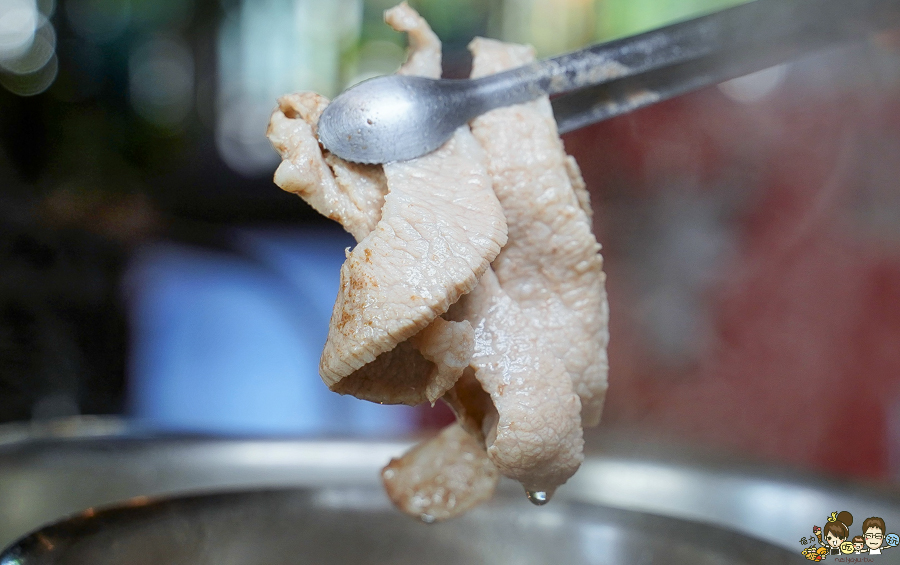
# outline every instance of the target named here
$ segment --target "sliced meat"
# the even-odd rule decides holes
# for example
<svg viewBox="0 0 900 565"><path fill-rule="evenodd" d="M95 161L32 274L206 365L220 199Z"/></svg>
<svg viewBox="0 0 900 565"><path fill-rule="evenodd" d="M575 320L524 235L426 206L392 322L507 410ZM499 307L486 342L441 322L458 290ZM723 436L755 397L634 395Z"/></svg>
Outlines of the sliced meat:
<svg viewBox="0 0 900 565"><path fill-rule="evenodd" d="M470 366L465 369L463 373L452 388L446 392L442 399L451 409L460 425L483 445L485 444L485 439L496 427L498 418L497 411L491 399L475 376L475 370Z"/></svg>
<svg viewBox="0 0 900 565"><path fill-rule="evenodd" d="M479 427L472 427L473 434L468 433L459 423L448 427L436 437L419 444L401 458L392 461L382 472L385 489L393 503L404 512L428 522L451 518L492 497L500 475L484 450L484 439ZM423 356L434 363L425 391L427 399L432 403L441 396L460 399L457 404L472 402L469 411L470 419L483 416L474 412L479 408L493 409L477 381L471 378L460 378L468 368L474 349L474 330L467 321L453 322L439 317L410 340ZM385 13L385 21L395 29L409 33L410 52L407 61L397 73L439 78L441 74L441 44L427 22L404 2ZM427 157L409 162L385 165L385 174L393 187L395 182L404 183L417 177L426 184L431 180L427 166L422 168L420 162ZM440 151L457 142L469 145L473 140L467 126L463 127ZM472 401L479 393L482 403ZM491 211L499 212L499 202ZM505 226L501 246L505 243Z"/></svg>
<svg viewBox="0 0 900 565"><path fill-rule="evenodd" d="M488 270L475 290L454 306L451 316L468 320L475 329L475 352L472 359L476 379L490 396L497 413L496 423L484 433L488 456L504 475L519 481L530 492L546 492L548 497L577 470L583 460L583 435L580 415L581 404L563 363L551 350L543 345L545 337L530 322L527 315L501 288L492 270Z"/></svg>
<svg viewBox="0 0 900 565"><path fill-rule="evenodd" d="M387 190L387 182L382 167L375 165L370 165L347 162L332 154L325 152L325 161L332 170L337 184L349 198L355 208L359 210L363 218L359 221L359 227L356 231L355 238L359 241L373 230L381 218L381 212Z"/></svg>
<svg viewBox="0 0 900 565"><path fill-rule="evenodd" d="M269 139L283 160L276 171L274 181L282 189L299 195L318 212L338 222L359 241L372 230L379 218L386 187L380 167L353 165L323 153L316 137L315 127L322 112L328 103L327 99L315 93L298 93L284 96L278 100L278 106L271 117L267 133Z"/></svg>
<svg viewBox="0 0 900 565"><path fill-rule="evenodd" d="M332 391L342 394L381 404L402 404L414 406L427 401L426 391L429 384L429 377L434 374L435 364L424 358L409 341L401 343L393 350L384 354L330 386Z"/></svg>
<svg viewBox="0 0 900 565"><path fill-rule="evenodd" d="M419 159L377 167L350 164L324 151L315 138L317 120L328 101L315 95L301 94L282 98L270 124L270 138L284 160L275 177L279 186L303 196L318 211L340 222L358 241L341 270L341 284L320 366L322 379L335 391L378 402L416 404L442 398L455 412L459 422L387 466L382 476L391 499L407 513L431 521L451 517L490 497L500 473L520 481L528 491L550 494L576 471L583 458L582 422L592 425L599 417L606 385L606 301L599 247L590 232L590 202L575 161L564 153L546 100L494 111L474 121L475 135L464 126L440 149ZM385 13L386 22L410 35L410 55L399 73L440 76L440 42L422 18L405 3ZM529 49L480 39L472 44L478 76L524 64L534 57ZM506 214L515 221L507 244Z"/></svg>
<svg viewBox="0 0 900 565"><path fill-rule="evenodd" d="M320 373L327 384L331 386L423 329L460 297L472 289L506 240L506 225L486 172L483 153L467 129L462 129L438 151L418 159L384 167L390 191L386 197L381 219L374 230L350 252L341 270L341 283L320 365Z"/></svg>
<svg viewBox="0 0 900 565"><path fill-rule="evenodd" d="M566 168L568 176L576 195L579 205L584 212L589 221L593 218L593 211L590 200L590 196L576 160L572 156L567 156L566 161Z"/></svg>
<svg viewBox="0 0 900 565"><path fill-rule="evenodd" d="M429 376L425 390L425 397L432 405L455 385L465 369L469 366L474 350L474 331L470 323L466 321L461 322L447 321L439 316L428 326L410 339L410 343L420 352L423 357L434 364L433 372Z"/></svg>
<svg viewBox="0 0 900 565"><path fill-rule="evenodd" d="M418 445L400 459L392 461L383 471L382 475L387 493L396 506L406 513L429 522L447 519L458 515L492 496L500 474L488 458L479 427L472 427L473 434L468 434L460 424L453 424L437 436ZM461 402L470 402L480 393L481 403L473 402L469 409L469 420L482 415L474 413L484 406L485 393L474 379L459 378L468 370L474 348L474 330L467 321L453 322L438 317L409 341L433 364L425 390L426 397L432 403L441 396L456 398L461 409ZM409 33L410 50L407 61L398 73L439 78L441 73L441 47L438 39L424 19L404 2L385 13L385 19L395 30ZM432 177L428 166L423 167L421 162L429 160L427 156L410 162L385 165L385 173L392 188L397 183L418 182L428 184L436 179L441 183L443 175ZM461 142L476 154L474 141L467 127L462 127L440 151ZM488 212L496 215L500 209L497 203ZM502 240L500 247L505 243L505 219ZM478 191L485 189L480 178ZM462 163L454 162L448 171ZM471 238L475 233L459 234ZM488 399L486 410L492 410ZM490 267L486 263L480 272ZM486 188L492 193L489 181Z"/></svg>
<svg viewBox="0 0 900 565"><path fill-rule="evenodd" d="M422 17L404 1L400 4L390 9L386 10L384 16L385 22L398 32L408 33L409 49L406 62L402 65L396 74L436 78L440 78L442 73L441 63L442 59L441 42L424 18Z"/></svg>
<svg viewBox="0 0 900 565"><path fill-rule="evenodd" d="M491 498L499 478L499 473L488 458L480 444L458 424L452 424L443 430L439 435L416 446L399 459L395 459L382 470L382 478L387 494L396 506L406 513L430 523L454 517Z"/></svg>
<svg viewBox="0 0 900 565"><path fill-rule="evenodd" d="M429 354L430 363L414 347L394 348L423 329L463 293L468 292L505 242L505 222L485 171L483 153L465 127L439 152L418 160L381 167L350 164L322 150L315 136L317 120L328 103L322 96L306 93L282 97L270 123L269 137L284 159L274 178L281 188L297 193L321 213L340 222L359 242L342 270L342 291L332 317L330 336L319 367L324 381L335 391L378 402L413 404L434 400L455 382L462 370L460 359L472 350L458 331L451 341L440 331L425 332L415 343ZM422 18L404 3L388 12L386 18L401 30L410 32L411 54L403 72L440 74L440 43ZM428 280L437 269L445 275L442 280ZM393 288L395 295L381 293L380 288ZM378 364L360 370L377 356ZM382 370L398 377L384 378ZM391 195L384 203L389 183ZM338 328L354 339L345 339Z"/></svg>
<svg viewBox="0 0 900 565"><path fill-rule="evenodd" d="M509 223L509 241L492 265L502 288L519 306L534 329L540 332L542 342L563 361L582 403L582 416L585 426L595 426L600 418L607 385L608 308L600 247L591 231L590 206L577 165L565 152L557 131L548 98L544 97L533 102L495 110L474 119L471 130L488 155L488 165L494 188ZM478 77L530 63L534 57L531 48L477 38L470 46L474 56L472 76Z"/></svg>
<svg viewBox="0 0 900 565"><path fill-rule="evenodd" d="M315 93L301 93L282 97L270 121L268 137L284 160L277 170L274 181L284 190L298 194L319 212L337 221L359 241L371 233L380 218L387 185L382 167L350 163L322 150L315 135L318 120L328 101ZM407 345L385 353L374 363L351 375L331 388L336 392L353 395L373 402L416 405L426 401L430 382L433 377L448 378L411 346ZM385 380L384 374L397 375Z"/></svg>
<svg viewBox="0 0 900 565"><path fill-rule="evenodd" d="M389 189L377 227L350 253L341 271L341 284L320 366L320 374L330 387L422 330L477 284L478 279L506 242L506 223L487 174L483 151L466 127L461 127L446 144L433 153L410 161L387 164L383 167ZM386 18L411 36L411 55L404 71L440 74L440 43L422 18L406 5L402 4L388 12Z"/></svg>
<svg viewBox="0 0 900 565"><path fill-rule="evenodd" d="M282 96L270 122L269 135L274 145L285 159L276 174L276 182L286 190L297 193L320 212L338 221L360 241L370 234L380 219L387 183L382 167L350 163L322 150L315 137L316 124L327 102L323 97L309 93ZM426 401L432 402L451 386L461 373L460 358L471 354L471 344L458 329L450 335L440 331L423 331L416 343L430 352L427 360L413 346L398 347L379 356L377 360L350 375L332 387L334 391L381 403L418 405ZM445 331L451 328L443 321ZM450 365L441 364L446 360Z"/></svg>

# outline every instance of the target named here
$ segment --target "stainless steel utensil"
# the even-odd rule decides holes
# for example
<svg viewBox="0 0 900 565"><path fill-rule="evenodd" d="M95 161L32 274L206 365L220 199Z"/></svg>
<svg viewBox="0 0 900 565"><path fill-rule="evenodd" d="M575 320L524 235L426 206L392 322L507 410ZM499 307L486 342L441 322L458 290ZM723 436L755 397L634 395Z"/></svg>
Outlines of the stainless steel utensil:
<svg viewBox="0 0 900 565"><path fill-rule="evenodd" d="M799 552L791 552L739 533L681 520L572 502L536 509L520 497L501 496L459 519L428 526L396 512L378 489L334 488L215 494L150 502L139 500L102 511L92 511L37 531L0 555L2 565L157 565L161 563L191 565L278 565L305 564L328 565L467 565L596 564L613 565L663 563L678 565L768 565L806 562Z"/></svg>
<svg viewBox="0 0 900 565"><path fill-rule="evenodd" d="M328 150L347 160L366 163L380 163L412 159L434 150L444 143L456 129L477 116L492 109L532 100L542 95L561 93L594 87L554 101L554 111L562 133L675 96L762 69L831 44L862 38L871 32L897 26L900 19L900 3L893 0L757 0L733 8L631 37L599 45L475 80L439 80L396 75L368 80L342 93L327 107L318 124L319 139Z"/></svg>
<svg viewBox="0 0 900 565"><path fill-rule="evenodd" d="M134 436L117 420L78 419L39 429L24 425L0 426L0 548L44 525L91 508L119 505L127 499L166 498L195 493L302 489L336 494L346 488L369 493L362 498L383 509L389 504L381 492L380 467L409 448L409 442L346 441ZM559 508L567 508L567 504L602 506L705 524L731 530L800 554L799 538L810 535L812 525L834 511L848 509L858 518L880 516L889 524L900 524L900 496L880 488L862 487L777 469L737 462L679 446L656 444L632 435L617 438L606 433L601 445L592 440L584 465L569 482L558 490L551 504L540 508L529 505L515 481L500 482L500 502L552 527ZM426 527L398 513L396 518L417 532Z"/></svg>

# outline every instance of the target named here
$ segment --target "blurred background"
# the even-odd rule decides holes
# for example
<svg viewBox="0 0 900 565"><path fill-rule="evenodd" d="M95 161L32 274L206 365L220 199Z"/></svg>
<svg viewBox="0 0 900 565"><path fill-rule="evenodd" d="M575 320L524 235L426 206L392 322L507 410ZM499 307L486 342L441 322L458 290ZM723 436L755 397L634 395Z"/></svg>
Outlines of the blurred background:
<svg viewBox="0 0 900 565"><path fill-rule="evenodd" d="M359 80L394 71L404 58L405 40L381 22L389 0L0 0L0 422L42 421L76 415L123 414L139 429L201 433L297 436L396 436L428 431L452 420L446 408L382 407L330 394L316 371L348 236L270 180L279 160L263 134L278 95L309 89L331 96ZM900 55L889 38L883 37L790 63L569 134L565 146L579 161L593 198L596 231L604 249L611 307L610 388L604 420L596 432L701 446L740 456L856 479L900 481ZM544 57L735 4L718 0L411 0L445 43L445 77L466 76L470 62L465 45L477 35L533 44Z"/></svg>

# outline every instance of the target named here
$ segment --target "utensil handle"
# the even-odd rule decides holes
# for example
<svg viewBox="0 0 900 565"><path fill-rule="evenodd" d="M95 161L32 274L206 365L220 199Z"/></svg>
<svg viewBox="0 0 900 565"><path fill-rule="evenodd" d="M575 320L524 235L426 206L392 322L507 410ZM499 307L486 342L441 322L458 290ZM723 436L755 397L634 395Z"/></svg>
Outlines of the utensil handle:
<svg viewBox="0 0 900 565"><path fill-rule="evenodd" d="M479 89L493 108L531 100L545 94L557 94L639 75L658 69L682 65L694 61L705 61L745 55L755 50L770 51L773 46L794 46L798 44L814 44L818 46L859 36L874 29L886 27L884 22L895 21L900 5L897 0L756 0L748 3L637 35L596 45L577 51L479 79Z"/></svg>
<svg viewBox="0 0 900 565"><path fill-rule="evenodd" d="M900 2L893 0L804 0L787 4L803 4L807 9L817 5L821 10L805 20L803 25L781 26L780 30L794 29L793 35L779 36L768 33L738 42L739 46L711 52L705 56L631 75L555 98L552 103L560 133L564 133L683 94L755 72L837 43L863 38L873 32L900 26ZM799 18L808 13L804 10L789 11ZM752 5L771 4L770 0L758 0Z"/></svg>

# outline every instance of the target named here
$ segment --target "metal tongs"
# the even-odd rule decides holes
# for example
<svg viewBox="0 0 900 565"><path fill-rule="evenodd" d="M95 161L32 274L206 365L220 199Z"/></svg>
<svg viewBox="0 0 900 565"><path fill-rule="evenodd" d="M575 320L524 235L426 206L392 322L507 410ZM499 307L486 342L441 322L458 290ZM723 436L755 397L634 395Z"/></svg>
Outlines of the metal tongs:
<svg viewBox="0 0 900 565"><path fill-rule="evenodd" d="M365 163L383 163L416 158L440 147L458 127L488 110L533 100L543 95L567 93L551 101L561 134L667 99L763 69L831 45L863 39L875 32L900 26L900 0L756 0L745 4L624 39L612 41L479 79L434 79L395 75L368 80L342 93L327 107L318 124L319 139L328 150L346 160Z"/></svg>

